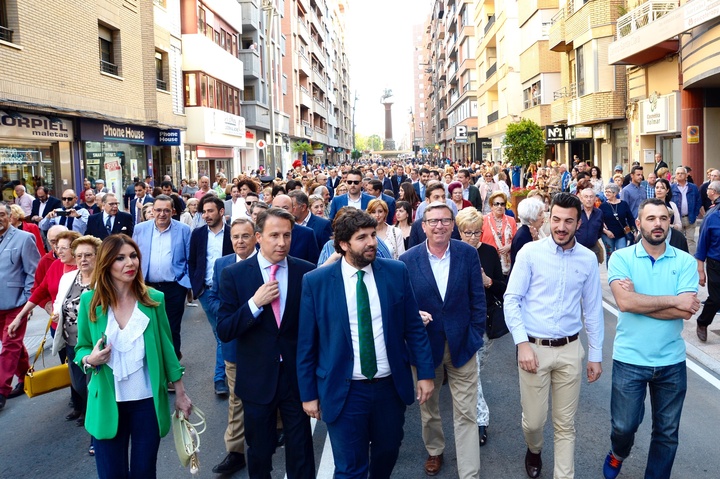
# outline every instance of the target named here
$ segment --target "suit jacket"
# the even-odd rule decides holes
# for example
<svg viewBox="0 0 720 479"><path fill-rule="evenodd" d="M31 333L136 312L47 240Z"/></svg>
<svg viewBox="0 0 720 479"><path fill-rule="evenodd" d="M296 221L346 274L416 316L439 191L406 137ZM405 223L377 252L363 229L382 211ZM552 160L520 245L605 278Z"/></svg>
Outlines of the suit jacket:
<svg viewBox="0 0 720 479"><path fill-rule="evenodd" d="M133 223L137 224L136 213L136 208L138 199L134 198L130 203L129 211L132 217ZM154 202L154 198L150 195L146 194L141 201L141 204L144 205L150 202Z"/></svg>
<svg viewBox="0 0 720 479"><path fill-rule="evenodd" d="M180 364L175 354L168 320L165 309L164 294L151 288L149 290L150 299L160 303L157 307L147 307L138 302L138 308L151 319L143 334L145 346L145 358L149 373L154 405L161 437L169 433L170 425L169 402L167 390L167 382L174 382L182 378L184 369ZM97 373L92 373L88 388L87 408L85 418L85 428L96 439L111 439L117 435L119 416L115 392L113 370L107 365L103 365ZM75 363L82 368L82 359L91 353L94 346L106 330L108 316L99 305L96 309L97 320L93 323L89 319L89 304L95 291L91 290L81 294L77 320L78 334L78 342L75 348Z"/></svg>
<svg viewBox="0 0 720 479"><path fill-rule="evenodd" d="M48 199L42 215L39 214L40 200L36 198L32 203L31 218L35 216L46 216L48 212L54 209L62 207L62 203L61 200L52 196L48 196Z"/></svg>
<svg viewBox="0 0 720 479"><path fill-rule="evenodd" d="M45 245L39 229L35 223L29 222L29 218L26 218L26 220L20 223L20 230L27 232L33 235L35 239L36 244L39 253L41 257L46 254Z"/></svg>
<svg viewBox="0 0 720 479"><path fill-rule="evenodd" d="M325 186L328 188L331 200L335 195L335 190L338 186L341 181L340 175L336 176L334 180L330 177L328 177L327 181Z"/></svg>
<svg viewBox="0 0 720 479"><path fill-rule="evenodd" d="M190 247L188 262L189 273L194 297L199 298L206 286L207 260L208 226L204 225L197 228L191 232ZM223 222L224 228L224 234L222 252L222 257L233 252L233 248L231 240L231 227Z"/></svg>
<svg viewBox="0 0 720 479"><path fill-rule="evenodd" d="M411 183L416 192L421 202L425 200L424 193L424 191L421 195L421 184L419 180L418 182Z"/></svg>
<svg viewBox="0 0 720 479"><path fill-rule="evenodd" d="M381 196L381 199L386 202L389 211L386 220L387 224L394 224L395 217L396 205L395 199L383 193Z"/></svg>
<svg viewBox="0 0 720 479"><path fill-rule="evenodd" d="M471 246L458 240L450 240L450 266L448 282L444 302L440 294L430 264L426 246L422 244L412 248L398 258L408 266L413 288L418 299L419 309L430 313L433 319L426 327L430 341L435 367L439 366L443 357L446 339L448 344L452 362L455 367L460 367L472 358L483 343L486 315L486 303L483 284L480 278L480 265L477 250Z"/></svg>
<svg viewBox="0 0 720 479"><path fill-rule="evenodd" d="M217 317L220 305L220 301L219 292L220 288L224 287L221 282L221 275L223 270L227 267L237 262L237 256L234 252L216 259L213 271L213 285L205 293L207 297L206 301L213 315ZM221 347L223 360L232 363L236 363L236 357L237 339L226 342L221 342Z"/></svg>
<svg viewBox="0 0 720 479"><path fill-rule="evenodd" d="M344 194L333 198L331 203L329 220L332 221L339 210L343 207L348 206L348 194ZM364 192L361 192L361 208L363 211L367 208L367 204L373 199L375 199L375 197Z"/></svg>
<svg viewBox="0 0 720 479"><path fill-rule="evenodd" d="M392 175L390 178L394 195L396 199L399 197L399 188L400 184L408 180L410 178L405 175L403 175L399 177L396 175Z"/></svg>
<svg viewBox="0 0 720 479"><path fill-rule="evenodd" d="M270 305L264 306L257 319L253 316L248 302L257 290L264 283L257 255L246 260L226 267L221 271L220 305L217 316L217 331L219 340L227 342L237 338L235 394L242 400L260 404L269 404L276 395L281 357L291 387L297 390L296 358L298 343L298 322L300 301L302 296L302 276L313 269L314 265L291 256L287 257L288 267L288 284L285 308L279 328Z"/></svg>
<svg viewBox="0 0 720 479"><path fill-rule="evenodd" d="M393 185L389 177L386 176L383 180L381 180L383 185L382 187L382 191L389 190L394 192Z"/></svg>
<svg viewBox="0 0 720 479"><path fill-rule="evenodd" d="M332 265L314 270L303 278L303 293L300 309L300 329L298 341L297 366L301 401L320 400L324 421L331 423L337 418L344 406L351 383L354 364L354 359L347 305L340 260ZM412 404L415 398L410 358L414 357L419 379L434 379L434 370L428 337L422 322L407 268L393 260L375 259L372 266L381 305L383 330L389 364L394 385L399 395L406 404Z"/></svg>
<svg viewBox="0 0 720 479"><path fill-rule="evenodd" d="M117 234L122 233L132 237L134 230L134 223L130 214L119 210L115 217L114 223L111 232L108 233L103 220L103 212L95 214L89 216L87 225L86 234L91 235L103 240L111 234Z"/></svg>
<svg viewBox="0 0 720 479"><path fill-rule="evenodd" d="M191 285L188 273L188 264L190 253L190 245L191 231L189 226L175 220L171 220L171 225L172 261L172 268L175 275L175 281L186 288L191 288ZM152 243L152 238L155 227L155 221L146 221L136 225L133 234L133 240L137 243L142 254L142 263L141 265L144 276L147 280L150 263L150 255Z"/></svg>
<svg viewBox="0 0 720 479"><path fill-rule="evenodd" d="M468 190L469 188L468 201L480 212L482 212L482 200L479 189L474 185L470 184Z"/></svg>
<svg viewBox="0 0 720 479"><path fill-rule="evenodd" d="M315 233L311 228L296 224L293 224L291 246L290 245L289 255L309 262L316 265L320 254Z"/></svg>
<svg viewBox="0 0 720 479"><path fill-rule="evenodd" d="M10 310L19 307L24 306L30 297L34 282L36 269L40 257L34 236L30 233L20 230L10 225L0 246L0 264L4 270L0 284L2 292L0 296L0 311Z"/></svg>
<svg viewBox="0 0 720 479"><path fill-rule="evenodd" d="M309 212L310 218L307 223L307 227L312 229L315 235L319 252L332 235L332 225L330 221L315 215Z"/></svg>

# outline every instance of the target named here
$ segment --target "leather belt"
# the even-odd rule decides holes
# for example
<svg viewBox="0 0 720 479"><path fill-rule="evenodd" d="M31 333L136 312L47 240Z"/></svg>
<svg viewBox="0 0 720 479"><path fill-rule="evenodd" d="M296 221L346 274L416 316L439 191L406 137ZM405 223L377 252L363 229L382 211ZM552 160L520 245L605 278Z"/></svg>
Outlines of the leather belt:
<svg viewBox="0 0 720 479"><path fill-rule="evenodd" d="M355 380L357 381L364 384L373 384L385 381L391 379L391 375L386 376L378 378L359 380Z"/></svg>
<svg viewBox="0 0 720 479"><path fill-rule="evenodd" d="M528 341L539 345L553 347L558 347L566 345L578 339L580 333L577 333L568 337L548 339L541 339L528 336Z"/></svg>

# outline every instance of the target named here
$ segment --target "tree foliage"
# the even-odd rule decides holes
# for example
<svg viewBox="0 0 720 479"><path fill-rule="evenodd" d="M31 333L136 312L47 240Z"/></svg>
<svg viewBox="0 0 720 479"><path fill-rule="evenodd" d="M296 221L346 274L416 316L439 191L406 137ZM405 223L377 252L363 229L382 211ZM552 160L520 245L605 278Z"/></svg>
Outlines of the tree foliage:
<svg viewBox="0 0 720 479"><path fill-rule="evenodd" d="M351 157L353 160L357 160L361 158L362 156L362 152L357 149L353 149L351 153Z"/></svg>
<svg viewBox="0 0 720 479"><path fill-rule="evenodd" d="M292 144L292 151L299 154L306 153L309 155L313 154L313 148L311 144L303 141L297 141Z"/></svg>
<svg viewBox="0 0 720 479"><path fill-rule="evenodd" d="M545 150L545 145L542 128L532 120L523 118L520 122L507 124L506 135L503 141L504 148L504 154L507 158L509 163L515 166L521 166L526 167L532 163L543 160Z"/></svg>
<svg viewBox="0 0 720 479"><path fill-rule="evenodd" d="M379 135L375 134L368 136L356 133L355 138L355 148L361 152L370 150L375 151L379 151L383 149L383 140Z"/></svg>

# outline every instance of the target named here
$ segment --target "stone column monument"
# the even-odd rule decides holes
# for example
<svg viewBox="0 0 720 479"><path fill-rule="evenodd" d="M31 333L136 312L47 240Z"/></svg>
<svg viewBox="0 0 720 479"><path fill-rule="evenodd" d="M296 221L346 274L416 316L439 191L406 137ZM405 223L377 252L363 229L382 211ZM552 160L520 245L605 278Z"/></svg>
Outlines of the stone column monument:
<svg viewBox="0 0 720 479"><path fill-rule="evenodd" d="M394 151L396 148L395 142L392 138L392 115L391 108L393 103L392 98L393 94L391 89L385 89L382 97L381 98L381 102L385 107L385 136L383 146L383 150L389 150Z"/></svg>

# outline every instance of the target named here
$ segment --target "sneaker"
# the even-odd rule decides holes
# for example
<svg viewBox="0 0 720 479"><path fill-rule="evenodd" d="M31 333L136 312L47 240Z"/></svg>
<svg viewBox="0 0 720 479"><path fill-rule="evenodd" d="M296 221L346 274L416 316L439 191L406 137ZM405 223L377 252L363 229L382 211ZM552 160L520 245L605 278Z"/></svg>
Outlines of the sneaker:
<svg viewBox="0 0 720 479"><path fill-rule="evenodd" d="M190 302L185 305L188 307L198 307L198 304L193 302Z"/></svg>
<svg viewBox="0 0 720 479"><path fill-rule="evenodd" d="M227 396L229 393L229 389L224 380L218 380L220 381L215 381L214 386L214 393L219 396Z"/></svg>
<svg viewBox="0 0 720 479"><path fill-rule="evenodd" d="M613 479L617 478L620 472L622 465L622 461L618 459L613 455L612 451L610 451L607 456L604 463L603 468L603 474L605 479Z"/></svg>

